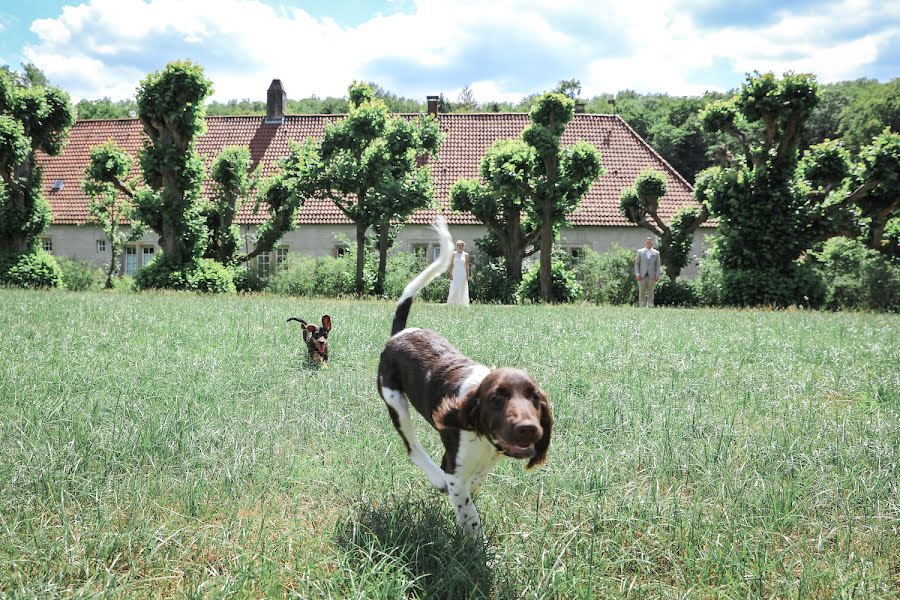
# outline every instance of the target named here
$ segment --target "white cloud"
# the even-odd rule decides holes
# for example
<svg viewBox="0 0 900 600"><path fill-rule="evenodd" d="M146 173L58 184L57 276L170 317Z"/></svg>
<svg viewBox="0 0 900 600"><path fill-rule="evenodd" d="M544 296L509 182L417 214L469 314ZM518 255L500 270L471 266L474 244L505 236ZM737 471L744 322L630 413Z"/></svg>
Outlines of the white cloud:
<svg viewBox="0 0 900 600"><path fill-rule="evenodd" d="M81 5L64 7L57 18L36 20L30 27L39 40L23 49L25 58L41 67L49 78L78 97L130 97L141 78L170 60L187 58L203 64L215 87L215 99L262 98L272 77L282 78L290 97L344 95L348 82L366 77L372 65L401 65L387 88L408 97L443 91L452 99L463 85L470 84L478 100L516 100L565 78L580 78L585 96L622 89L683 94L738 85L743 72L759 69L811 71L825 81L862 76L900 29L900 8L873 0L841 0L801 16L779 11L774 22L754 27L705 28L693 18L690 6L675 0L587 3L576 0L556 0L553 4L524 0L416 0L408 12L378 15L355 27L344 26L329 18L317 18L300 9L253 0L87 0ZM845 31L860 31L854 36L841 35Z"/></svg>

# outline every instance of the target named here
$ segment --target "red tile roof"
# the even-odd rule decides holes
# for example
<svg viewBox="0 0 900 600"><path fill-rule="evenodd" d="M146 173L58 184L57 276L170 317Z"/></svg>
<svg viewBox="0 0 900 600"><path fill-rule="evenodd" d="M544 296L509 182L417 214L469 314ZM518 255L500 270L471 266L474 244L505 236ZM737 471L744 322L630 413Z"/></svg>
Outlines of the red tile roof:
<svg viewBox="0 0 900 600"><path fill-rule="evenodd" d="M592 187L570 220L575 225L631 226L619 213L619 196L623 188L634 183L639 172L649 166L664 172L668 179L668 191L659 204L661 216L668 221L683 204L694 204L690 185L617 115L576 114L563 135L564 145L583 138L600 150L605 173ZM44 167L43 183L45 194L51 204L54 224L84 224L87 220L88 199L81 189L81 181L92 147L111 139L135 156L145 139L138 119L78 121L71 130L66 148L58 157L39 156L38 160ZM486 114L441 114L438 119L446 137L436 160L431 161L435 188L435 198L453 224L477 224L472 215L452 212L449 208L449 189L459 177L477 177L479 163L487 148L498 139L518 137L530 120L524 113L490 113ZM209 166L222 148L232 145L248 145L254 166L262 162L264 174L272 173L279 159L287 155L290 141L301 141L309 137L321 137L325 126L342 117L335 115L287 115L281 125L266 125L259 116L207 117L207 132L198 139L197 150ZM342 224L350 221L329 201L309 200L298 214L300 224ZM259 223L265 214L253 214L246 208L236 217L239 223ZM436 210L421 210L412 216L411 223L429 223ZM56 180L65 182L62 191L51 191ZM134 174L140 173L135 160Z"/></svg>

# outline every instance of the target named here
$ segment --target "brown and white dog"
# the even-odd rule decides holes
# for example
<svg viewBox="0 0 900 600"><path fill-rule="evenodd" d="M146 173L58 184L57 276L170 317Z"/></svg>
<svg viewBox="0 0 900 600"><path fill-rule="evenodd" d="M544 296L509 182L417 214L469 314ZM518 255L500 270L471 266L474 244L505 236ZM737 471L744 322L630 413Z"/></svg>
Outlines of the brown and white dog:
<svg viewBox="0 0 900 600"><path fill-rule="evenodd" d="M295 321L300 323L303 327L303 334L304 340L307 346L309 361L314 364L327 364L329 359L328 342L328 335L332 328L331 318L327 315L322 315L322 326L317 326L298 317L289 317L286 322Z"/></svg>
<svg viewBox="0 0 900 600"><path fill-rule="evenodd" d="M423 470L435 488L449 495L456 511L456 522L465 532L480 533L481 523L470 495L478 489L490 470L503 456L528 460L527 469L544 462L550 442L553 419L547 396L528 374L516 368L489 368L463 355L438 333L427 329L405 328L413 297L432 280L448 270L453 250L452 239L443 218L439 216L435 226L441 241L441 255L406 287L397 306L390 339L381 353L378 378L378 389L396 429L405 443L410 460ZM416 436L409 409L409 403L439 432L445 450L440 467L426 454Z"/></svg>

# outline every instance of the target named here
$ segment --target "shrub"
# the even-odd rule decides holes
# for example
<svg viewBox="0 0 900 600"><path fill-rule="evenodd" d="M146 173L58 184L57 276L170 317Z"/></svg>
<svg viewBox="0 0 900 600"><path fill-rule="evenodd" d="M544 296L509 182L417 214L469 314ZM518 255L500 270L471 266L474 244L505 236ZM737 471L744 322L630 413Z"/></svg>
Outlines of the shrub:
<svg viewBox="0 0 900 600"><path fill-rule="evenodd" d="M399 298L405 286L425 268L426 264L423 260L410 253L399 252L388 257L385 279L385 297L393 299ZM446 302L449 292L450 281L448 275L444 274L437 278L421 291L420 296L424 301L441 303Z"/></svg>
<svg viewBox="0 0 900 600"><path fill-rule="evenodd" d="M857 240L841 237L835 237L826 241L820 251L814 254L818 270L824 282L824 307L834 310L848 308L894 311L900 310L900 264L876 251L868 248Z"/></svg>
<svg viewBox="0 0 900 600"><path fill-rule="evenodd" d="M28 288L63 287L62 272L54 257L39 247L23 253L18 253L5 251L0 253L0 284L5 284Z"/></svg>
<svg viewBox="0 0 900 600"><path fill-rule="evenodd" d="M700 305L700 298L693 281L682 279L673 282L667 275L663 275L655 287L654 292L654 305L661 306L692 307Z"/></svg>
<svg viewBox="0 0 900 600"><path fill-rule="evenodd" d="M573 302L579 300L583 293L583 288L576 278L575 273L566 266L563 257L554 254L551 263L551 302ZM540 287L539 266L537 262L524 276L519 289L520 298L537 302L540 298Z"/></svg>
<svg viewBox="0 0 900 600"><path fill-rule="evenodd" d="M242 267L238 267L233 274L235 287L238 292L259 292L265 289L267 282L267 278L261 274L255 269Z"/></svg>
<svg viewBox="0 0 900 600"><path fill-rule="evenodd" d="M722 268L717 256L715 243L711 247L707 249L700 263L698 274L694 282L694 286L697 293L699 304L706 306L721 306L723 299L723 277Z"/></svg>
<svg viewBox="0 0 900 600"><path fill-rule="evenodd" d="M601 254L587 246L583 247L581 256L574 266L575 276L583 288L585 299L598 304L626 304L635 303L637 296L637 285L634 275L634 252L613 243L608 252Z"/></svg>
<svg viewBox="0 0 900 600"><path fill-rule="evenodd" d="M163 254L149 265L139 270L135 277L135 286L137 290L156 289L170 289L203 292L223 293L236 291L231 270L214 260L203 258L199 259L192 265L172 265Z"/></svg>
<svg viewBox="0 0 900 600"><path fill-rule="evenodd" d="M103 289L106 277L103 269L92 265L86 262L70 258L61 257L56 259L61 270L64 287L68 290L73 291L93 291Z"/></svg>
<svg viewBox="0 0 900 600"><path fill-rule="evenodd" d="M314 296L334 297L354 295L355 290L355 258L349 253L341 257L335 258L328 256L315 257L291 255L282 263L276 273L270 277L265 287L266 291L277 294L313 297Z"/></svg>
<svg viewBox="0 0 900 600"><path fill-rule="evenodd" d="M471 272L470 283L470 298L482 303L514 304L517 300L518 287L507 275L505 258L499 257L492 258L485 255L479 254L477 259L470 258L475 266Z"/></svg>

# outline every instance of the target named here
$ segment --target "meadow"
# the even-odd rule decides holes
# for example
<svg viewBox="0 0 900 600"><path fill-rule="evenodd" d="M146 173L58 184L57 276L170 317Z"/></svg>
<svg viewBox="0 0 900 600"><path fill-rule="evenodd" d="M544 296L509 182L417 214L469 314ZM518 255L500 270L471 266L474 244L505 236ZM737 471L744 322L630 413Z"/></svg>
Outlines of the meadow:
<svg viewBox="0 0 900 600"><path fill-rule="evenodd" d="M483 546L457 534L450 505L409 461L375 389L376 365L393 317L393 303L266 297L0 291L0 595L16 597L254 597L351 598L850 597L883 598L900 596L900 318L885 314L656 309L582 306L472 306L467 309L419 302L412 309L409 325L435 328L470 356L489 365L515 365L527 369L551 396L556 425L546 466L525 472L522 462L504 461L491 473L476 500L487 534ZM317 321L324 312L333 316L332 361L327 370L308 367L298 326L284 320L294 315ZM422 441L437 456L437 436L417 420Z"/></svg>

